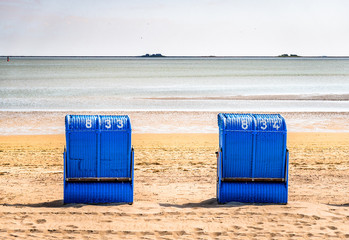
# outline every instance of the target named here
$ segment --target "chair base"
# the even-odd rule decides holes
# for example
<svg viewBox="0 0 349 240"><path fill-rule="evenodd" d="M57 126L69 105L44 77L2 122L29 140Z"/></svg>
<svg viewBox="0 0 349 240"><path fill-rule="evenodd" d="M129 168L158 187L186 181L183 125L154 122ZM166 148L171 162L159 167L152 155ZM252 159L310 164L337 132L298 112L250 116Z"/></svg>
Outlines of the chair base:
<svg viewBox="0 0 349 240"><path fill-rule="evenodd" d="M132 182L70 182L64 181L64 204L73 203L126 203L133 204L133 186Z"/></svg>
<svg viewBox="0 0 349 240"><path fill-rule="evenodd" d="M255 203L274 203L287 204L288 196L288 190L286 182L281 182L277 183L273 182L227 182L217 181L217 199L219 203L226 203L234 201L236 202Z"/></svg>

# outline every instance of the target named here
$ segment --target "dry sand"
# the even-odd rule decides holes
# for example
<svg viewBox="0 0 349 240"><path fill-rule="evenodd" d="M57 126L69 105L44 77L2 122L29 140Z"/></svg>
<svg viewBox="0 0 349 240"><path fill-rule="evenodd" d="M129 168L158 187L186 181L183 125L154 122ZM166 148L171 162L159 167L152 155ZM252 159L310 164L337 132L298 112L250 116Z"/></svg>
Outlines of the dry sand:
<svg viewBox="0 0 349 240"><path fill-rule="evenodd" d="M218 134L133 134L133 144L135 148L135 189L133 205L119 205L115 204L97 205L71 204L63 206L63 164L62 153L65 142L64 135L14 136L0 136L0 239L132 239L136 238L151 239L282 239L349 239L349 133L288 133L288 147L290 151L290 166L289 203L285 205L232 203L218 206L215 198L216 166L215 152L218 146Z"/></svg>

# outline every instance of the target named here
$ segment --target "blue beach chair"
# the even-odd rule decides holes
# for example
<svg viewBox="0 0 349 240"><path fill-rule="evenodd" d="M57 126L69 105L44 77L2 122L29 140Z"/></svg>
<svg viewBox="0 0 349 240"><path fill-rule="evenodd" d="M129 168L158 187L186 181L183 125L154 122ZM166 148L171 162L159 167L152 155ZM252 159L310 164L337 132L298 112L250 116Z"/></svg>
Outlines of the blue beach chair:
<svg viewBox="0 0 349 240"><path fill-rule="evenodd" d="M288 199L288 151L286 146L287 134L286 124L284 118L278 114L225 114L221 113L218 115L219 135L219 150L217 153L217 173L218 177L217 184L217 199L219 203L225 203L233 201L255 203L282 203L286 204Z"/></svg>
<svg viewBox="0 0 349 240"><path fill-rule="evenodd" d="M131 126L129 116L111 116L89 115L67 115L65 119L66 133L66 148L64 152L64 203L133 203L134 179L134 156L133 149L131 145Z"/></svg>

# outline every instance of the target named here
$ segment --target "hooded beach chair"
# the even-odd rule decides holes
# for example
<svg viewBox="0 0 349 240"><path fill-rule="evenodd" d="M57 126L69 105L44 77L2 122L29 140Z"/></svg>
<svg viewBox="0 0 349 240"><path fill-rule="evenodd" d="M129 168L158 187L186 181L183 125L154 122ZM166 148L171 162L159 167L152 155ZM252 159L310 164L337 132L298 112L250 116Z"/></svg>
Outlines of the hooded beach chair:
<svg viewBox="0 0 349 240"><path fill-rule="evenodd" d="M129 116L111 116L89 115L67 115L65 119L66 133L66 148L64 152L64 203L133 203L134 179L134 158L133 149L131 145L131 126Z"/></svg>
<svg viewBox="0 0 349 240"><path fill-rule="evenodd" d="M286 124L284 118L278 114L225 114L221 113L218 115L219 135L219 150L217 153L217 199L219 203L225 203L233 201L255 203L287 203L288 195L288 151L286 146L287 134Z"/></svg>

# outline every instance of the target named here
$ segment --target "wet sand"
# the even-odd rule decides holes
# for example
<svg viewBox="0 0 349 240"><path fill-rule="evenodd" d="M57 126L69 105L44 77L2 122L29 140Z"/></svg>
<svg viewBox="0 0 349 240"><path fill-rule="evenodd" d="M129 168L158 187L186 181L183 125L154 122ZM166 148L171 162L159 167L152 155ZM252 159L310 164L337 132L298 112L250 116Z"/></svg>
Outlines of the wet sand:
<svg viewBox="0 0 349 240"><path fill-rule="evenodd" d="M92 112L84 111L22 111L14 112L8 111L0 111L0 135L22 135L53 134L64 134L65 129L64 124L65 115L70 114L76 114L129 115L131 122L133 133L218 133L217 116L219 112L181 111L129 111L131 112L105 111ZM287 125L288 132L349 132L349 112L286 112L280 114L285 118Z"/></svg>
<svg viewBox="0 0 349 240"><path fill-rule="evenodd" d="M0 239L349 239L349 133L288 133L288 147L290 151L289 200L288 205L230 203L223 205L218 205L215 198L216 168L215 152L218 147L218 134L133 134L132 142L135 149L135 189L133 205L113 204L95 205L73 204L63 205L63 163L62 154L65 143L64 134L54 135L0 136Z"/></svg>
<svg viewBox="0 0 349 240"><path fill-rule="evenodd" d="M296 95L297 94L291 95L249 95L245 96L241 95L229 97L159 97L145 98L143 99L162 100L303 100L307 101L311 100L316 101L348 101L349 99L349 94L318 94L310 95L312 94Z"/></svg>

